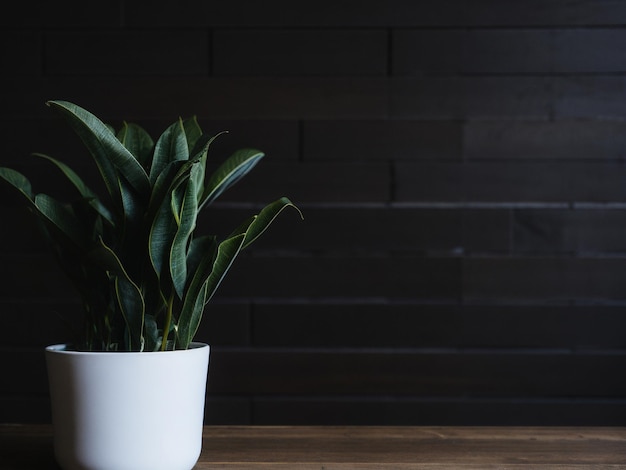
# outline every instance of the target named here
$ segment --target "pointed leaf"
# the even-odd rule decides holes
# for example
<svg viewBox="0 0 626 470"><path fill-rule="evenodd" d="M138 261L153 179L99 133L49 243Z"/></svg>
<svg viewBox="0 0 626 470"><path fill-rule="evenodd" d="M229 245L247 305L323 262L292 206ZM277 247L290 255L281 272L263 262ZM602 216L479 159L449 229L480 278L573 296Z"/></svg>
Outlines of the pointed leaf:
<svg viewBox="0 0 626 470"><path fill-rule="evenodd" d="M17 171L10 168L6 168L2 167L0 170L0 177L10 184L16 189L24 196L31 201L32 201L34 197L31 184L29 180L21 173Z"/></svg>
<svg viewBox="0 0 626 470"><path fill-rule="evenodd" d="M175 161L169 163L159 176L153 186L147 213L146 216L147 221L153 221L156 214L161 207L165 198L169 195L174 187L179 184L179 180L185 179L179 175L183 173L189 162L185 161ZM189 165L189 170L190 172L191 165Z"/></svg>
<svg viewBox="0 0 626 470"><path fill-rule="evenodd" d="M178 324L179 348L186 349L193 338L200 322L204 306L214 294L241 249L246 234L240 234L222 241L218 246L217 255L213 261L210 256L202 260L193 275L185 294ZM201 308L199 302L203 303Z"/></svg>
<svg viewBox="0 0 626 470"><path fill-rule="evenodd" d="M82 197L86 199L91 206L106 220L111 224L114 224L113 216L109 209L102 203L98 197L70 167L62 162L52 157L39 153L35 153L32 155L48 160L58 167L77 190Z"/></svg>
<svg viewBox="0 0 626 470"><path fill-rule="evenodd" d="M187 145L187 141L182 121L179 120L168 127L158 139L155 147L154 154L150 171L150 180L153 184L170 162L177 160L188 160L189 156L189 151Z"/></svg>
<svg viewBox="0 0 626 470"><path fill-rule="evenodd" d="M190 161L199 162L199 170L194 174L195 185L197 189L197 197L199 204L204 191L206 171L206 167L208 155L208 151L212 143L221 135L228 132L224 131L212 136L204 134L196 141L195 147L191 154Z"/></svg>
<svg viewBox="0 0 626 470"><path fill-rule="evenodd" d="M146 211L146 207L147 201L140 197L123 175L119 175L118 179L118 183L124 210L124 231L133 230L141 230L141 225L143 217Z"/></svg>
<svg viewBox="0 0 626 470"><path fill-rule="evenodd" d="M216 235L204 235L191 240L187 256L187 272L192 274L196 272L202 261L212 262L214 261L217 251L218 244ZM190 276L188 276L188 283L191 282Z"/></svg>
<svg viewBox="0 0 626 470"><path fill-rule="evenodd" d="M202 156L206 156L208 150L211 144L220 136L228 133L228 131L222 131L212 136L209 134L202 134L195 144L192 150L190 150L190 159L194 158L198 159Z"/></svg>
<svg viewBox="0 0 626 470"><path fill-rule="evenodd" d="M202 135L202 131L198 123L196 116L185 119L183 122L184 132L186 137L188 149L190 156L198 140Z"/></svg>
<svg viewBox="0 0 626 470"><path fill-rule="evenodd" d="M158 325L156 320L153 315L146 314L144 317L144 331L145 351L157 351L160 345Z"/></svg>
<svg viewBox="0 0 626 470"><path fill-rule="evenodd" d="M171 244L172 244L177 230L177 225L171 213L170 205L164 201L164 203L158 212L152 225L149 238L149 249L150 259L155 272L159 278L161 278L165 267L169 266L169 256Z"/></svg>
<svg viewBox="0 0 626 470"><path fill-rule="evenodd" d="M190 313L185 316L190 319L185 319L185 323L183 324L179 321L177 333L177 349L188 349L189 345L192 341L197 331L202 318L206 303L207 289L208 287L206 281L202 286L190 309Z"/></svg>
<svg viewBox="0 0 626 470"><path fill-rule="evenodd" d="M112 195L116 194L114 186L115 175L111 173L110 164L117 168L127 179L132 186L141 194L150 194L150 181L146 172L134 156L117 138L111 129L90 112L72 103L65 101L48 101L47 104L60 112L65 118L89 150L101 170L105 182Z"/></svg>
<svg viewBox="0 0 626 470"><path fill-rule="evenodd" d="M250 222L244 230L246 235L242 248L245 248L255 241L269 226L284 209L288 207L292 207L299 213L301 218L303 218L302 214L298 208L286 197L283 197L269 204L262 209L259 214L253 217Z"/></svg>
<svg viewBox="0 0 626 470"><path fill-rule="evenodd" d="M143 351L144 347L143 329L144 313L145 305L141 293L134 284L127 279L119 276L115 278L115 290L118 304L126 324L130 343L127 349L131 351Z"/></svg>
<svg viewBox="0 0 626 470"><path fill-rule="evenodd" d="M140 350L143 346L143 329L145 310L145 303L141 292L137 285L131 280L125 268L116 253L100 239L98 246L90 251L87 255L88 260L105 270L115 279L115 289L117 302L120 308L126 324L129 334L131 343L130 345L133 350Z"/></svg>
<svg viewBox="0 0 626 470"><path fill-rule="evenodd" d="M178 229L177 219L178 217L174 212L178 214L184 192L178 190L186 180L182 179L173 181L170 188L164 194L160 205L156 212L151 228L149 238L149 250L151 262L158 277L161 279L165 270L169 271L170 250ZM189 173L186 178L188 181Z"/></svg>
<svg viewBox="0 0 626 470"><path fill-rule="evenodd" d="M201 207L212 202L220 195L244 176L264 157L264 153L253 149L243 149L236 152L232 155L211 175L206 184L201 200Z"/></svg>
<svg viewBox="0 0 626 470"><path fill-rule="evenodd" d="M186 256L189 239L196 226L197 210L198 208L196 194L196 188L194 183L193 174L197 167L192 170L192 174L186 186L184 197L179 217L179 225L170 250L170 271L172 279L176 292L180 298L182 298L187 276L187 261Z"/></svg>
<svg viewBox="0 0 626 470"><path fill-rule="evenodd" d="M53 198L45 194L40 194L35 197L35 205L39 212L44 218L69 239L78 247L84 247L86 240L84 229L82 223L76 217L69 207L57 201Z"/></svg>
<svg viewBox="0 0 626 470"><path fill-rule="evenodd" d="M118 140L131 152L146 171L149 171L154 146L154 142L151 136L143 128L136 124L124 122L122 127L117 135Z"/></svg>

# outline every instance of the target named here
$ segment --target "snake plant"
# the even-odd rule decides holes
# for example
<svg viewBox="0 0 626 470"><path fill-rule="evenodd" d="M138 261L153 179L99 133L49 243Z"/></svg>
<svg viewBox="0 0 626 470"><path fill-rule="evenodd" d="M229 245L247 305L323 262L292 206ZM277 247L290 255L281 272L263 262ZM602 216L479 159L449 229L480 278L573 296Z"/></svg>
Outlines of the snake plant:
<svg viewBox="0 0 626 470"><path fill-rule="evenodd" d="M252 169L265 155L254 149L237 150L211 173L207 170L208 151L217 136L203 133L196 118L177 119L155 140L139 125L125 122L117 132L90 112L70 102L56 100L45 103L59 113L80 138L93 158L103 182L103 198L89 187L86 181L62 161L43 154L34 154L56 167L75 190L76 199L64 203L47 194L35 193L27 177L12 168L0 168L0 178L17 189L36 218L62 269L80 293L85 313L85 331L76 348L95 351L148 351L186 349L193 340L206 306L239 253L256 240L286 207L298 208L288 199L283 197L269 204L222 239L214 235L196 236L195 231L199 213Z"/></svg>

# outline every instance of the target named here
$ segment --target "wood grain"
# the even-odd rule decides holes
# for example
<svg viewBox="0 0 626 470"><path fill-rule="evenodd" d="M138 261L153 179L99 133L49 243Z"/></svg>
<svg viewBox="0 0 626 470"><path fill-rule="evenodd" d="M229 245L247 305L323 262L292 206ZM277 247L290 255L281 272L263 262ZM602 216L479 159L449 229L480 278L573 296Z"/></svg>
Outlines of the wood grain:
<svg viewBox="0 0 626 470"><path fill-rule="evenodd" d="M206 426L204 432L203 452L195 470L212 469L378 469L505 469L609 469L626 468L626 428L618 427L472 427L311 426ZM0 425L0 468L8 470L26 470L46 468L55 468L52 446L52 428L46 425Z"/></svg>

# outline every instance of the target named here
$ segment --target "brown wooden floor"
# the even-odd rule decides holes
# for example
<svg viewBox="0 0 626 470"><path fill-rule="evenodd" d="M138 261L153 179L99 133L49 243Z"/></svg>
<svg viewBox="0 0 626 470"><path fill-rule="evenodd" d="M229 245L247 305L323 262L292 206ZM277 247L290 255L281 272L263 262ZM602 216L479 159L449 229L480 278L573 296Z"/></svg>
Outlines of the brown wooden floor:
<svg viewBox="0 0 626 470"><path fill-rule="evenodd" d="M626 469L626 428L588 427L406 427L378 426L374 427L334 426L206 426L204 433L204 443L202 455L195 469L392 469L414 468L443 470L448 469ZM0 470L55 469L51 427L43 425L0 425Z"/></svg>

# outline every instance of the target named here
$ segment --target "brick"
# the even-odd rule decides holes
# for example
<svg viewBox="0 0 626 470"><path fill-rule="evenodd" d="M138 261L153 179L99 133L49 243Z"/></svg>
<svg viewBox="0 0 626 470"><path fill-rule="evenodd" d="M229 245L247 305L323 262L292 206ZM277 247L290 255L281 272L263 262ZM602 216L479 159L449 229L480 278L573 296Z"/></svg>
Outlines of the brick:
<svg viewBox="0 0 626 470"><path fill-rule="evenodd" d="M393 37L393 74L399 76L462 75L485 74L548 74L553 71L554 53L554 35L552 31L515 29L503 30L460 30L456 29L436 30L398 30Z"/></svg>
<svg viewBox="0 0 626 470"><path fill-rule="evenodd" d="M518 28L513 30L470 30L464 34L462 48L462 72L469 74L548 74L554 69L554 39L553 32L549 30L529 30Z"/></svg>
<svg viewBox="0 0 626 470"><path fill-rule="evenodd" d="M394 118L413 119L527 118L546 119L551 113L554 106L554 98L551 89L551 77L529 77L513 76L491 77L459 77L421 78L399 77L389 80L390 94L390 116Z"/></svg>
<svg viewBox="0 0 626 470"><path fill-rule="evenodd" d="M623 349L626 342L620 333L622 323L626 322L622 307L618 305L586 304L577 305L544 303L538 304L526 304L504 303L493 305L463 305L459 310L462 324L455 331L458 335L456 345L461 347L494 348L523 348L529 351L535 349L563 349L581 352L604 351Z"/></svg>
<svg viewBox="0 0 626 470"><path fill-rule="evenodd" d="M504 304L492 305L426 304L410 302L364 302L356 299L351 302L261 302L254 305L253 312L254 331L253 342L254 347L277 348L474 348L513 348L531 351L535 349L616 350L626 347L626 340L621 333L626 322L622 306L592 305L526 305Z"/></svg>
<svg viewBox="0 0 626 470"><path fill-rule="evenodd" d="M626 154L626 122L614 119L595 118L582 120L567 119L558 121L498 120L484 120L467 122L464 128L464 156L470 160L489 159L557 159L606 160L623 158Z"/></svg>
<svg viewBox="0 0 626 470"><path fill-rule="evenodd" d="M514 252L527 254L536 253L569 253L573 254L580 253L613 255L626 252L626 241L623 236L624 226L626 222L626 212L622 209L601 209L575 210L515 210L513 220L513 236Z"/></svg>
<svg viewBox="0 0 626 470"><path fill-rule="evenodd" d="M495 203L510 202L609 201L623 201L626 196L623 183L624 177L624 169L619 163L555 162L530 161L498 162L493 161L462 164L396 162L397 201L442 201L491 202Z"/></svg>
<svg viewBox="0 0 626 470"><path fill-rule="evenodd" d="M296 204L306 202L331 202L335 201L356 202L389 201L390 176L387 166L382 163L361 163L345 162L310 163L272 162L260 162L245 178L245 182L235 185L220 197L220 201L259 202L268 203L282 196L287 196Z"/></svg>
<svg viewBox="0 0 626 470"><path fill-rule="evenodd" d="M376 2L363 2L339 5L334 3L305 1L297 5L283 0L272 0L262 6L238 1L219 4L199 4L188 0L180 2L174 10L165 8L161 5L142 2L134 2L126 7L128 24L141 26L154 25L186 26L193 25L226 27L231 26L298 27L333 27L350 26L363 27L438 23L459 17L464 9L463 4L455 1L451 4L441 5L435 1L425 4L395 0L384 3Z"/></svg>
<svg viewBox="0 0 626 470"><path fill-rule="evenodd" d="M240 350L216 350L208 386L211 393L253 395L309 396L314 395L355 396L385 396L490 397L512 398L521 396L539 398L582 397L593 398L600 397L621 399L626 391L626 381L620 372L626 364L626 355L622 353L569 354L545 352L522 353L518 351L484 352L478 351L471 353L415 351L294 350L290 351L256 349Z"/></svg>
<svg viewBox="0 0 626 470"><path fill-rule="evenodd" d="M385 76L387 71L387 32L382 30L295 30L217 29L213 36L213 74L219 76Z"/></svg>
<svg viewBox="0 0 626 470"><path fill-rule="evenodd" d="M563 301L620 301L624 299L624 292L621 280L626 276L626 261L622 258L593 257L577 258L569 258L554 256L542 256L540 257L491 258L483 257L467 258L463 260L464 282L463 293L465 299L475 301Z"/></svg>
<svg viewBox="0 0 626 470"><path fill-rule="evenodd" d="M299 127L297 121L289 120L261 120L241 119L233 120L218 120L202 119L200 124L204 132L213 134L224 131L229 133L219 137L213 144L210 151L214 158L219 158L231 155L235 151L242 148L257 148L264 152L265 156L262 165L266 162L280 160L298 160L300 156L300 142Z"/></svg>
<svg viewBox="0 0 626 470"><path fill-rule="evenodd" d="M122 17L122 0L106 0L97 4L78 0L64 0L62 4L53 4L44 0L37 0L29 2L17 2L11 6L11 12L0 16L0 26L8 28L31 27L48 27L52 28L73 27L117 27L121 25Z"/></svg>
<svg viewBox="0 0 626 470"><path fill-rule="evenodd" d="M463 212L463 249L465 253L501 253L510 251L510 240L511 224L509 211L505 209L501 210L497 209L468 209Z"/></svg>
<svg viewBox="0 0 626 470"><path fill-rule="evenodd" d="M402 252L410 251L419 253L432 252L436 253L456 251L463 243L463 212L453 209L449 210L373 207L352 207L348 208L320 207L305 205L301 208L305 220L300 220L296 214L283 213L250 249L302 252L333 253ZM239 209L215 207L202 218L200 228L207 227L225 234L243 220L258 211L247 209Z"/></svg>
<svg viewBox="0 0 626 470"><path fill-rule="evenodd" d="M463 72L462 62L463 58L463 41L466 35L462 30L452 29L441 30L425 29L418 29L410 30L401 29L392 31L392 76L423 76L458 75Z"/></svg>
<svg viewBox="0 0 626 470"><path fill-rule="evenodd" d="M247 397L217 396L210 394L206 397L204 425L251 425L251 414L252 400Z"/></svg>
<svg viewBox="0 0 626 470"><path fill-rule="evenodd" d="M394 166L395 186L395 195L396 201L445 202L462 201L466 200L465 182L467 178L463 164L429 163L396 162Z"/></svg>
<svg viewBox="0 0 626 470"><path fill-rule="evenodd" d="M610 25L621 22L621 18L626 18L626 9L623 5L607 0L596 2L589 0L573 3L557 0L544 1L540 0L532 0L523 4L511 4L490 0L481 0L470 5L465 2L453 0L447 3L447 8L460 6L463 16L458 23L465 25L482 26L496 26L523 25L546 26L560 25L564 26L577 25Z"/></svg>
<svg viewBox="0 0 626 470"><path fill-rule="evenodd" d="M207 76L209 69L209 44L208 33L202 30L190 31L117 31L68 31L47 33L45 37L45 66L47 75L73 75L128 76L139 75L143 76L154 75L183 77L187 75ZM124 50L137 51L131 54L119 53Z"/></svg>
<svg viewBox="0 0 626 470"><path fill-rule="evenodd" d="M599 75L593 76L577 75L554 78L555 100L555 117L559 119L564 118L589 119L605 118L616 118L621 119L626 116L626 93L625 78L621 76L613 76Z"/></svg>
<svg viewBox="0 0 626 470"><path fill-rule="evenodd" d="M254 425L359 425L400 426L404 425L509 426L546 426L622 425L626 420L626 405L623 400L581 399L504 399L496 397L475 399L466 397L451 398L419 397L412 398L389 396L377 398L361 397L259 397L254 399Z"/></svg>
<svg viewBox="0 0 626 470"><path fill-rule="evenodd" d="M50 117L50 110L43 105L47 99L68 99L85 107L103 119L120 116L120 103L123 103L124 118L138 121L142 118L165 119L196 114L199 119L229 120L234 119L328 119L379 119L387 116L387 88L384 79L370 78L353 79L343 78L244 78L154 77L149 80L138 76L118 77L56 77L44 80L27 78L19 80L8 77L5 92L0 95L5 105L0 117L25 118ZM8 93L9 89L28 89L30 93L18 100L17 93ZM166 91L169 95L167 100L154 99ZM108 89L108 94L94 94L93 90ZM109 99L111 93L117 96L116 100Z"/></svg>
<svg viewBox="0 0 626 470"><path fill-rule="evenodd" d="M271 254L266 256L246 256L237 260L221 286L217 295L221 298L245 299L250 298L346 298L355 297L384 298L388 297L457 300L460 295L461 260L454 258L430 258L415 256L405 256L394 258L375 256L340 256L316 257L302 256L296 257Z"/></svg>
<svg viewBox="0 0 626 470"><path fill-rule="evenodd" d="M623 45L626 39L626 32L619 28L608 28L594 29L582 28L557 31L555 35L555 71L561 73L592 74L609 73L621 73L625 71L626 47Z"/></svg>
<svg viewBox="0 0 626 470"><path fill-rule="evenodd" d="M304 221L294 212L284 212L249 250L284 252L363 254L368 252L393 254L408 253L435 255L480 252L509 252L510 217L507 210L488 209L422 208L377 206L373 207L321 207L304 203L300 208L304 216ZM224 236L248 217L259 212L258 208L238 208L216 205L203 213L198 223L198 233L215 233ZM329 227L332 233L329 237Z"/></svg>
<svg viewBox="0 0 626 470"><path fill-rule="evenodd" d="M350 120L332 121L317 120L313 121L305 121L303 127L303 159L308 160L346 160L431 159L460 160L462 151L462 123L454 121L407 120Z"/></svg>
<svg viewBox="0 0 626 470"><path fill-rule="evenodd" d="M185 26L194 25L211 26L230 26L235 25L276 27L295 26L325 26L329 27L346 26L370 27L375 26L494 26L527 25L542 26L565 25L614 25L626 22L626 9L619 3L610 0L590 1L571 3L560 0L531 0L522 4L484 0L469 4L462 0L415 2L404 0L393 0L382 3L373 1L341 3L304 1L297 4L283 0L273 0L260 5L239 1L219 3L198 3L190 0L180 1L175 9L143 0L126 5L126 20L131 25L151 26L158 25Z"/></svg>
<svg viewBox="0 0 626 470"><path fill-rule="evenodd" d="M246 303L230 303L220 302L218 298L209 302L204 311L201 322L194 340L207 343L211 346L249 346L251 326L250 319L250 306Z"/></svg>

